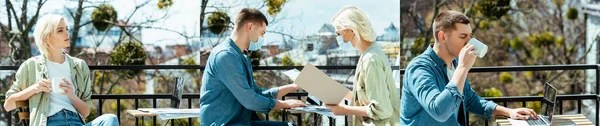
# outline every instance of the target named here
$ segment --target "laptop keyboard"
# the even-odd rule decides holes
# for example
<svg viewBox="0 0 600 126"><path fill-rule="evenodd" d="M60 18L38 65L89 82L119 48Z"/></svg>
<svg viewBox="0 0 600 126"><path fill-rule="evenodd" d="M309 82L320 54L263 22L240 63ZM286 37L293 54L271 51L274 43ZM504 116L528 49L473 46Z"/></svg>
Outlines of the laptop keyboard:
<svg viewBox="0 0 600 126"><path fill-rule="evenodd" d="M535 120L531 118L528 119L527 122L530 126L545 126L546 124L542 119L538 117L539 118Z"/></svg>

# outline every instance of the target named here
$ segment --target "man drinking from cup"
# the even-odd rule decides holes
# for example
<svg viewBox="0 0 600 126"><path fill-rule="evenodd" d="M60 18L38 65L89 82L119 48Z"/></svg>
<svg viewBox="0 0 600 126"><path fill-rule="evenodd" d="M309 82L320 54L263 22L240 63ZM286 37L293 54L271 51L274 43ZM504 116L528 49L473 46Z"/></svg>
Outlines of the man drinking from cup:
<svg viewBox="0 0 600 126"><path fill-rule="evenodd" d="M492 116L507 116L513 119L536 119L536 113L531 109L524 108L512 109L503 107L479 97L470 86L467 77L468 72L471 68L477 57L483 57L487 51L487 46L475 39L471 38L472 32L470 21L466 15L456 11L447 11L441 13L435 17L433 24L433 34L435 39L435 43L431 45L421 54L413 59L407 67L404 76L401 103L401 125L444 125L449 126L466 124L466 111L470 112L488 119Z"/></svg>

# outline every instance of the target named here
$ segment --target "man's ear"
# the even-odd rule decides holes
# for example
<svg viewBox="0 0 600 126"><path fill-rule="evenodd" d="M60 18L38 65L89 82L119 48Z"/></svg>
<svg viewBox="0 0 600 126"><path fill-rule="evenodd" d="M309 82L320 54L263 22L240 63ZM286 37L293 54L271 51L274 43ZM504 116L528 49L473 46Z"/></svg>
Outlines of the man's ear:
<svg viewBox="0 0 600 126"><path fill-rule="evenodd" d="M445 34L444 36L444 32L445 31L441 30L437 33L437 37L439 41L437 42L440 42L445 43L446 41Z"/></svg>
<svg viewBox="0 0 600 126"><path fill-rule="evenodd" d="M252 30L252 26L253 26L255 25L251 22L249 22L245 24L247 30L250 31Z"/></svg>

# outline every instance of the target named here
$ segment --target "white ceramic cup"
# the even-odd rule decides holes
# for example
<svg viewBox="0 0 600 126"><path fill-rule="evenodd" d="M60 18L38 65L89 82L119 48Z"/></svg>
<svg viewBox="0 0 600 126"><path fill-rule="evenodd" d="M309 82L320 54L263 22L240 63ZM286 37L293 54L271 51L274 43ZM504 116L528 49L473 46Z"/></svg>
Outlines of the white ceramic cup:
<svg viewBox="0 0 600 126"><path fill-rule="evenodd" d="M481 58L484 57L487 52L488 47L486 46L488 45L486 45L474 38L471 38L468 43L469 44L473 45L474 46L476 51L478 52L477 57Z"/></svg>
<svg viewBox="0 0 600 126"><path fill-rule="evenodd" d="M64 80L63 82L62 77L55 77L51 78L51 85L52 93L63 93L64 91L59 85L62 83L64 83Z"/></svg>

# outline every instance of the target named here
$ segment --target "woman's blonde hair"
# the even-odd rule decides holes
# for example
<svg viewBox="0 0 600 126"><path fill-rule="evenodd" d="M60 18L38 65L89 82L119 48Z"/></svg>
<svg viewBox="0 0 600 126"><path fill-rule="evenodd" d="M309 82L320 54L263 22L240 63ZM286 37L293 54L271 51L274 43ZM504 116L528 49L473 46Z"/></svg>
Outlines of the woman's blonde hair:
<svg viewBox="0 0 600 126"><path fill-rule="evenodd" d="M370 21L367 15L357 7L344 7L331 21L333 26L337 29L351 29L360 40L361 36L363 39L371 42L375 42L376 36L376 35L373 29Z"/></svg>
<svg viewBox="0 0 600 126"><path fill-rule="evenodd" d="M51 36L53 36L57 31L58 26L61 20L65 20L65 24L67 22L63 16L54 14L47 14L38 19L36 26L33 33L34 39L35 42L39 49L41 54L45 57L47 57L49 52L50 45L49 41Z"/></svg>

